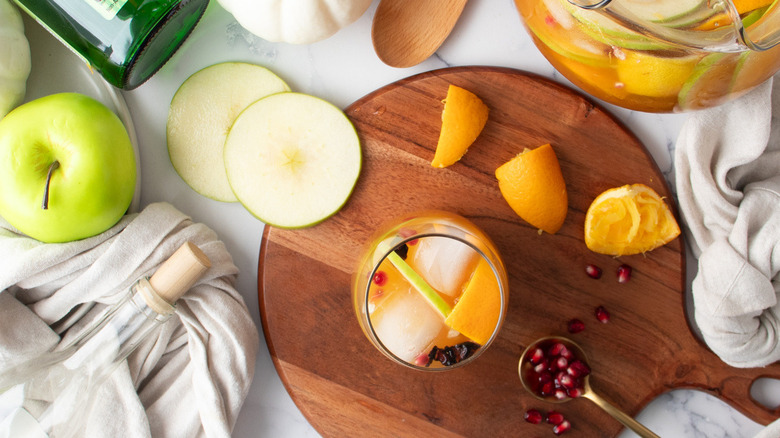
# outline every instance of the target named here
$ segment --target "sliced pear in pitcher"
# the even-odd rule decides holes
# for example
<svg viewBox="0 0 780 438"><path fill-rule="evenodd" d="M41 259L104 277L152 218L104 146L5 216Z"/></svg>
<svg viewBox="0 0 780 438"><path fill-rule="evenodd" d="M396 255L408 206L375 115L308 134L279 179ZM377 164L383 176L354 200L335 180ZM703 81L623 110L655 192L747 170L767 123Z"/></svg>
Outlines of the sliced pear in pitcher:
<svg viewBox="0 0 780 438"><path fill-rule="evenodd" d="M316 224L336 213L348 199L358 178L361 166L361 151L359 139L352 123L340 109L322 99L305 94L288 92L275 94L261 99L247 107L236 119L227 136L224 149L225 169L230 186L238 200L257 218L268 224L282 228L300 228Z"/></svg>
<svg viewBox="0 0 780 438"><path fill-rule="evenodd" d="M706 108L720 102L725 99L734 80L736 70L741 54L720 53L716 52L707 55L698 62L689 77L684 83L679 93L678 104L682 109L687 110Z"/></svg>
<svg viewBox="0 0 780 438"><path fill-rule="evenodd" d="M625 49L640 50L663 50L673 47L669 43L653 38L627 28L600 11L581 8L567 2L563 2L564 6L579 23L582 31L595 40L607 45Z"/></svg>

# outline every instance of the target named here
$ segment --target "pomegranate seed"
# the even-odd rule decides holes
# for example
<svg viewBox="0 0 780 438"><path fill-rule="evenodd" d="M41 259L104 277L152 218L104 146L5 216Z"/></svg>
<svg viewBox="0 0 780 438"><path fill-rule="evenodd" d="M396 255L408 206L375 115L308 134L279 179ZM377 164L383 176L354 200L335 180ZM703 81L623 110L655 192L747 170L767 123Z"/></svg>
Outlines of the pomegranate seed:
<svg viewBox="0 0 780 438"><path fill-rule="evenodd" d="M593 264L588 264L586 267L586 271L587 275L594 279L599 279L602 275L602 269L597 266Z"/></svg>
<svg viewBox="0 0 780 438"><path fill-rule="evenodd" d="M524 359L525 372L524 377L531 384L536 395L545 398L554 398L560 400L564 400L569 397L579 397L583 395L584 382L580 377L588 375L591 371L581 359L577 357L576 352L570 349L563 343L554 340L550 340L533 347L531 349L540 348L544 353L540 362L535 365L531 364L531 358Z"/></svg>
<svg viewBox="0 0 780 438"><path fill-rule="evenodd" d="M565 373L559 378L559 382L562 387L568 389L574 389L577 383L576 380L569 374Z"/></svg>
<svg viewBox="0 0 780 438"><path fill-rule="evenodd" d="M548 351L548 355L551 356L557 356L561 355L561 352L566 348L565 345L559 342L557 342L552 345Z"/></svg>
<svg viewBox="0 0 780 438"><path fill-rule="evenodd" d="M577 378L585 376L590 374L590 370L588 366L582 361L577 359L570 363L567 369L567 373L572 377Z"/></svg>
<svg viewBox="0 0 780 438"><path fill-rule="evenodd" d="M420 366L428 366L430 363L429 353L423 353L419 355L418 355L415 360L415 365Z"/></svg>
<svg viewBox="0 0 780 438"><path fill-rule="evenodd" d="M526 421L532 424L539 424L541 423L543 418L542 413L535 409L530 409L525 413L524 417L525 421Z"/></svg>
<svg viewBox="0 0 780 438"><path fill-rule="evenodd" d="M585 328L585 326L584 322L576 318L571 320L568 323L568 332L574 334L582 332Z"/></svg>
<svg viewBox="0 0 780 438"><path fill-rule="evenodd" d="M618 267L617 272L618 283L626 283L630 280L631 276L632 269L628 264L623 264Z"/></svg>
<svg viewBox="0 0 780 438"><path fill-rule="evenodd" d="M550 411L547 415L546 421L548 424L557 425L561 424L565 419L563 415L560 413L556 411Z"/></svg>
<svg viewBox="0 0 780 438"><path fill-rule="evenodd" d="M388 278L387 274L383 271L377 271L373 277L373 281L376 285L381 286L382 286L387 282Z"/></svg>
<svg viewBox="0 0 780 438"><path fill-rule="evenodd" d="M530 360L531 364L536 365L540 363L541 363L541 361L545 359L544 352L541 348L536 348L532 353L529 360Z"/></svg>
<svg viewBox="0 0 780 438"><path fill-rule="evenodd" d="M557 436L562 434L571 429L571 425L569 421L564 419L561 423L554 426L553 429L553 433Z"/></svg>
<svg viewBox="0 0 780 438"><path fill-rule="evenodd" d="M610 318L610 314L606 309L604 306L598 306L595 310L595 315L598 320L602 323L606 323L609 322Z"/></svg>

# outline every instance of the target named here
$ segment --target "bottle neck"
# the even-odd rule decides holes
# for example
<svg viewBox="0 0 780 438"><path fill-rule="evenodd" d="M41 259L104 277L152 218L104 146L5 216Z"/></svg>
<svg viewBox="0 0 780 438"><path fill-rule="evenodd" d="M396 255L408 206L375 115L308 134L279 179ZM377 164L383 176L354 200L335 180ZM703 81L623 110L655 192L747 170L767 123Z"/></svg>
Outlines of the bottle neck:
<svg viewBox="0 0 780 438"><path fill-rule="evenodd" d="M146 278L142 278L131 289L126 298L118 303L96 322L90 330L66 348L72 351L69 359L64 362L66 367L73 369L83 366L92 369L103 366L110 362L121 362L130 354L148 334L165 321L174 313L175 307L161 299L150 285Z"/></svg>
<svg viewBox="0 0 780 438"><path fill-rule="evenodd" d="M160 298L144 277L136 283L122 300L109 308L80 335L65 347L27 361L0 375L0 408L4 404L16 408L10 416L0 417L0 438L20 438L47 436L53 438L77 436L84 424L86 412L90 411L99 387L106 379L137 347L147 337L174 313L175 308Z"/></svg>

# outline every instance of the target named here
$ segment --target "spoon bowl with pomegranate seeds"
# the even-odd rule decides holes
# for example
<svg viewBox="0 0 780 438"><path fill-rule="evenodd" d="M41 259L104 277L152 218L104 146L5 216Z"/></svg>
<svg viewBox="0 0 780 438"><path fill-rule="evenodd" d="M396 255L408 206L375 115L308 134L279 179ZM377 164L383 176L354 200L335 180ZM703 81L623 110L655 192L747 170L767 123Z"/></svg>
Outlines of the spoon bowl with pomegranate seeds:
<svg viewBox="0 0 780 438"><path fill-rule="evenodd" d="M524 388L535 397L544 401L556 403L562 403L577 398L586 398L590 400L626 427L630 429L643 438L659 438L656 434L634 419L602 398L592 390L589 379L591 372L586 355L583 349L573 341L564 337L551 336L538 339L533 342L525 349L520 358L518 368L519 376Z"/></svg>

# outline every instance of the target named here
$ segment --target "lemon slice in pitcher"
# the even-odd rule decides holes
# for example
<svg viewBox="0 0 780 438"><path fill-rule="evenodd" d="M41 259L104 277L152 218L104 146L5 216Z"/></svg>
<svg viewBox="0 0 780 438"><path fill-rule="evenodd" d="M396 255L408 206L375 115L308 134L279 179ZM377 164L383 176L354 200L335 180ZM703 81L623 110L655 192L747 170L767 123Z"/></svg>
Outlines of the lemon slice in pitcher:
<svg viewBox="0 0 780 438"><path fill-rule="evenodd" d="M666 58L638 51L624 50L624 58L617 60L617 70L618 80L623 84L626 92L642 96L655 97L664 97L677 95L681 87L692 73L700 57L696 56L689 56L673 58Z"/></svg>

